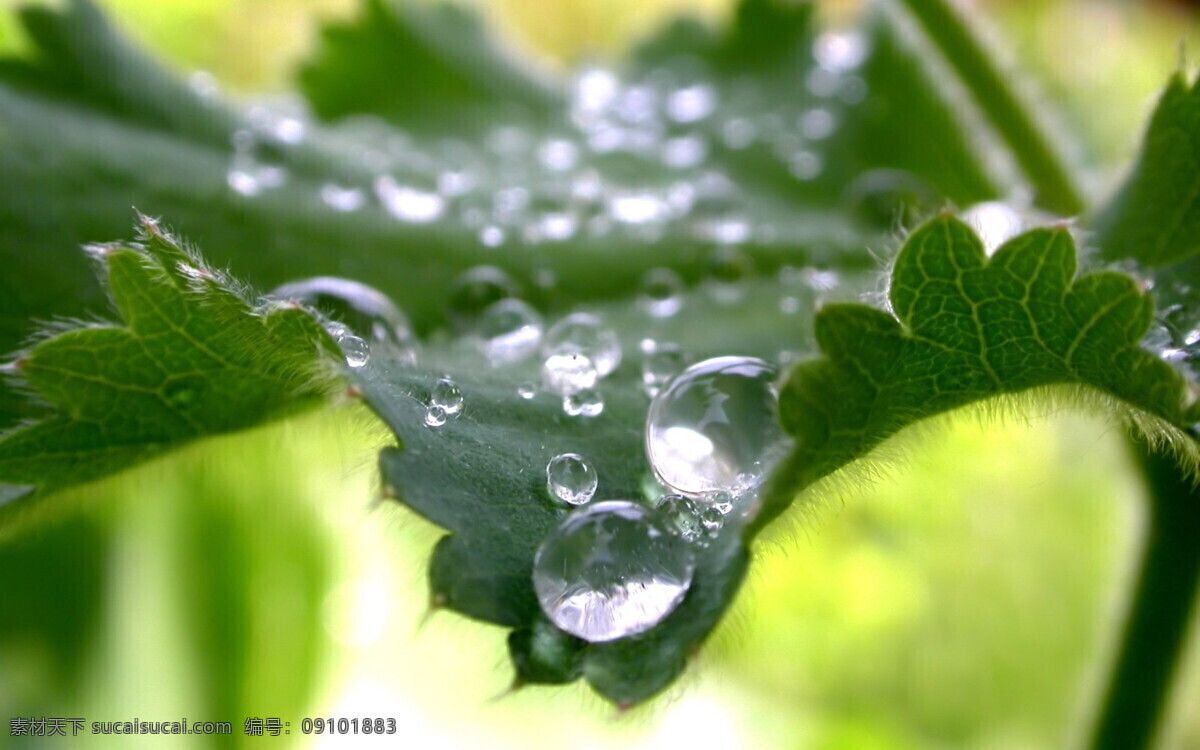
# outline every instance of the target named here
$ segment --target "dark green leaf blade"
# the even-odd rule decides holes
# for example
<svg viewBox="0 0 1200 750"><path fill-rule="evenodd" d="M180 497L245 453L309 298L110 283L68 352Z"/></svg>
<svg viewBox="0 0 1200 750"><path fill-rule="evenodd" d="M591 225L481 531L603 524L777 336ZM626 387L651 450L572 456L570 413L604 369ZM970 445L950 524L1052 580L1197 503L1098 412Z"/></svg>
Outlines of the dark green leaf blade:
<svg viewBox="0 0 1200 750"><path fill-rule="evenodd" d="M1074 241L1065 227L1038 228L1008 241L989 260L978 237L967 226L947 215L924 224L908 239L897 258L891 279L890 299L895 315L856 304L829 305L818 313L814 327L824 357L797 365L781 393L781 419L797 445L773 476L765 510L756 523L761 527L785 508L799 490L860 457L904 427L925 418L984 399L1055 384L1085 386L1100 393L1155 434L1194 454L1194 446L1179 429L1186 423L1188 388L1174 368L1138 345L1153 318L1153 301L1132 278L1109 271L1077 277Z"/></svg>
<svg viewBox="0 0 1200 750"><path fill-rule="evenodd" d="M447 3L428 5L392 0L370 0L364 4L363 15L353 23L328 26L323 31L319 56L300 71L300 86L318 115L328 120L354 115L375 114L415 130L434 129L444 133L448 128L475 130L493 125L498 116L535 121L550 117L560 106L561 92L535 76L533 69L499 47L473 12Z"/></svg>
<svg viewBox="0 0 1200 750"><path fill-rule="evenodd" d="M207 267L149 219L142 218L143 239L136 244L93 247L121 324L86 324L53 334L19 356L9 370L55 410L45 419L15 428L0 438L0 481L50 488L84 481L150 457L174 445L203 436L245 428L292 412L330 392L333 370L324 364L337 348L315 319L298 306L278 305L255 308L229 279Z"/></svg>
<svg viewBox="0 0 1200 750"><path fill-rule="evenodd" d="M1178 72L1170 79L1159 100L1145 132L1139 157L1119 191L1095 218L1096 243L1107 260L1131 259L1145 266L1154 268L1171 265L1194 256L1200 248L1200 77L1189 84L1184 73Z"/></svg>

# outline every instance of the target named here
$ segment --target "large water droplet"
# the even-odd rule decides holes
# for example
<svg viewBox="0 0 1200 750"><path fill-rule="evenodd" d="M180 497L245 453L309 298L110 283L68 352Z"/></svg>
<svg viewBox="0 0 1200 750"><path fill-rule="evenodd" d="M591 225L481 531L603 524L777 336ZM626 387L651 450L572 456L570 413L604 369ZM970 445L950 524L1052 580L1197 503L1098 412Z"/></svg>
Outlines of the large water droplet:
<svg viewBox="0 0 1200 750"><path fill-rule="evenodd" d="M693 550L682 538L670 532L651 510L627 500L612 500L592 504L568 516L542 543L535 556L533 574L534 589L543 612L558 628L590 642L610 641L646 631L661 622L682 601L691 583L694 570Z"/></svg>
<svg viewBox="0 0 1200 750"><path fill-rule="evenodd" d="M548 490L553 497L572 505L582 505L591 500L597 488L598 482L597 471L581 456L572 452L555 456L547 465L546 470Z"/></svg>
<svg viewBox="0 0 1200 750"><path fill-rule="evenodd" d="M696 496L719 491L740 495L761 483L766 469L782 448L784 435L777 421L778 397L773 382L778 373L775 367L760 359L745 357L719 357L698 363L686 369L655 397L649 410L645 433L647 455L651 466L662 483L680 493Z"/></svg>
<svg viewBox="0 0 1200 750"><path fill-rule="evenodd" d="M595 369L598 377L604 377L613 371L619 364L622 358L620 342L615 332L605 326L600 318L589 313L574 313L563 318L553 325L546 334L543 346L543 353L547 355L578 353L588 358Z"/></svg>
<svg viewBox="0 0 1200 750"><path fill-rule="evenodd" d="M369 360L370 354L369 347L363 339L347 331L335 337L341 349L347 364L352 368L358 369L365 366Z"/></svg>
<svg viewBox="0 0 1200 750"><path fill-rule="evenodd" d="M477 330L480 349L490 362L497 365L520 361L536 352L542 339L542 319L540 313L526 302L512 297L493 303L482 313Z"/></svg>
<svg viewBox="0 0 1200 750"><path fill-rule="evenodd" d="M415 344L412 328L406 316L387 295L377 289L357 281L336 277L323 276L298 280L279 286L270 293L272 297L294 300L315 307L355 331L368 335L372 341L389 343L403 350L410 350Z"/></svg>

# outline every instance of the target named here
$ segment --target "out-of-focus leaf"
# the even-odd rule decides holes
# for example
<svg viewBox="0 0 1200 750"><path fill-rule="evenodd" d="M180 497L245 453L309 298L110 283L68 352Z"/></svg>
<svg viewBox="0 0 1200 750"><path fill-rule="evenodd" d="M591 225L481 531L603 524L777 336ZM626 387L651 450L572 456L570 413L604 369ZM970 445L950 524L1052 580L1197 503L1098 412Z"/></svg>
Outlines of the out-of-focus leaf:
<svg viewBox="0 0 1200 750"><path fill-rule="evenodd" d="M1190 84L1183 73L1175 73L1163 91L1145 132L1139 157L1120 190L1100 212L1095 221L1096 242L1107 260L1131 259L1147 267L1156 268L1188 260L1200 250L1200 78Z"/></svg>
<svg viewBox="0 0 1200 750"><path fill-rule="evenodd" d="M289 413L330 391L330 374L322 371L322 358L337 351L333 341L305 310L287 305L256 309L227 277L210 269L195 255L187 252L152 220L142 218L143 239L132 245L93 246L121 324L88 323L70 326L31 347L8 367L26 386L53 407L50 417L13 429L0 438L0 480L48 489L87 480L143 460L188 440L251 426Z"/></svg>

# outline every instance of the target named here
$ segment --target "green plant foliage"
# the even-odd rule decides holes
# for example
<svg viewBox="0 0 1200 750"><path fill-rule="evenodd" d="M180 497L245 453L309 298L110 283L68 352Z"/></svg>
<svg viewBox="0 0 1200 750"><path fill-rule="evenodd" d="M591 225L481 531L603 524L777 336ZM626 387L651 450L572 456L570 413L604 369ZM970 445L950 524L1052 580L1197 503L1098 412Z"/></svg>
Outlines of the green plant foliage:
<svg viewBox="0 0 1200 750"><path fill-rule="evenodd" d="M330 391L332 373L321 372L321 354L336 351L335 345L313 317L297 306L275 306L256 310L229 280L183 249L152 220L141 217L142 241L131 245L93 246L122 325L94 323L71 326L29 348L9 368L55 409L50 417L9 431L0 441L0 477L9 482L51 488L90 479L151 457L188 440L247 427L287 414Z"/></svg>
<svg viewBox="0 0 1200 750"><path fill-rule="evenodd" d="M828 305L817 314L814 330L825 357L796 366L781 394L781 420L797 441L793 452L776 473L764 523L784 508L796 491L861 456L901 428L927 417L987 398L1049 385L1072 384L1089 386L1155 419L1157 428L1195 460L1195 448L1179 429L1195 419L1187 410L1185 382L1171 366L1138 345L1153 319L1153 301L1130 277L1109 271L1075 277L1077 254L1069 232L1065 227L1034 230L1012 239L988 259L976 234L952 217L940 217L915 230L897 256L888 293L894 315L860 305Z"/></svg>
<svg viewBox="0 0 1200 750"><path fill-rule="evenodd" d="M263 289L300 276L333 275L367 279L400 302L425 340L417 365L380 347L349 377L399 440L379 458L383 477L400 501L449 533L434 549L429 576L434 604L513 629L508 643L520 683L561 683L583 678L618 705L642 702L670 685L725 612L745 575L751 538L811 483L865 457L881 441L926 417L988 399L1061 384L1094 396L1194 462L1195 447L1180 429L1197 418L1181 375L1139 345L1154 316L1154 305L1134 280L1110 271L1076 277L1076 247L1065 227L1038 228L1007 241L989 260L975 232L948 214L929 219L907 238L889 274L889 312L851 301L871 286L871 253L894 244L888 233L942 206L996 198L1006 191L929 58L887 14L871 16L849 93L810 91L815 38L811 4L745 0L724 31L681 21L640 45L620 74L655 97L685 89L711 111L664 118L660 137L691 137L707 151L702 165L674 163L651 149L577 148L581 166L613 195L630 196L669 218L591 232L589 220L623 223L593 196L569 205L585 228L547 239L534 224L512 222L502 243L483 242L478 224L446 208L437 180L447 170L478 168L478 192L488 198L518 182L531 219L562 208L575 185L556 170L529 168L534 148L506 150L494 140L540 142L595 134L567 79L539 79L499 49L466 10L368 0L362 19L327 29L318 57L302 71L302 90L322 122L296 120L303 137L278 138L271 110L235 107L190 88L126 45L86 0L72 0L66 11L24 11L37 56L0 63L0 257L29 273L7 280L0 343L16 347L34 317L93 314L107 289L122 324L74 324L29 347L10 367L46 404L22 408L6 393L3 416L36 415L0 440L0 502L19 509L27 487L55 488L111 472L192 439L251 426L315 403L330 389L336 347L315 317L296 305L256 304L218 268L226 264ZM555 629L538 609L530 578L535 550L565 512L546 494L544 466L558 452L579 451L598 468L601 498L647 499L643 430L646 406L635 354L641 338L675 342L697 358L733 353L799 362L781 393L781 421L797 443L769 480L762 513L746 524L732 520L700 554L694 580L679 609L645 634L587 645ZM455 277L484 262L509 272L542 312L595 308L622 339L627 361L601 385L604 413L589 419L569 419L557 397L520 398L518 384L538 377L534 365L491 366L466 338L445 334ZM1098 223L1107 254L1157 264L1192 253L1191 124L1195 94L1175 80L1152 122L1143 159L1125 191ZM1076 197L1042 141L1011 95L980 103L1048 208L1075 208ZM62 259L80 242L120 235L131 204L165 216L206 249L207 264L146 219L138 243L94 248L103 265L103 287ZM680 314L662 321L638 310L639 281L653 267L670 268L693 288ZM749 260L736 304L705 293L716 247L736 243ZM995 72L954 26L937 40L975 96ZM455 378L467 399L463 415L434 430L423 424L430 387L443 372ZM248 139L286 180L239 191L231 144ZM231 558L201 593L202 607L240 612ZM420 192L439 215L414 219L388 200L388 180ZM358 185L365 205L343 212L320 198L324 187ZM836 291L795 284L799 267L835 269ZM213 667L212 683L241 681L233 658ZM195 632L210 646L228 635L219 621ZM944 3L907 2L925 25ZM727 129L736 122L769 132L733 139ZM798 144L788 129L798 120L814 121ZM209 541L224 533L217 523L203 527ZM1160 171L1176 176L1167 189L1154 180Z"/></svg>
<svg viewBox="0 0 1200 750"><path fill-rule="evenodd" d="M1145 132L1140 155L1122 187L1096 218L1096 241L1105 257L1111 260L1131 259L1151 268L1167 266L1192 258L1200 248L1200 78L1190 83L1181 71L1172 76L1160 98Z"/></svg>

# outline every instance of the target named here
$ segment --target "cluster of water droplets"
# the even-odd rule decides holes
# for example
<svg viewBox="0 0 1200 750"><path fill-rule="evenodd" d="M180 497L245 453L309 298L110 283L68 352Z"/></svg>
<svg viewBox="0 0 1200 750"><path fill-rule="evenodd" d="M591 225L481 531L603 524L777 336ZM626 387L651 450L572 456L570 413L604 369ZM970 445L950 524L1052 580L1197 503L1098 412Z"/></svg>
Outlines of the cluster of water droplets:
<svg viewBox="0 0 1200 750"><path fill-rule="evenodd" d="M744 522L756 512L754 492L786 444L777 416L776 368L763 360L747 357L722 357L699 362L662 381L652 400L645 425L645 452L657 480L666 490L648 502L620 499L588 503L597 486L596 475L576 453L556 456L546 468L549 495L568 504L589 503L566 516L542 542L535 556L533 582L542 610L556 626L587 641L602 642L644 632L667 618L688 594L700 550L716 539L727 522ZM672 366L683 363L677 349L650 342L643 347L643 355L670 352Z"/></svg>
<svg viewBox="0 0 1200 750"><path fill-rule="evenodd" d="M1178 280L1168 279L1155 283L1153 276L1134 266L1127 265L1116 268L1137 278L1155 297L1156 315L1141 345L1174 366L1188 379L1192 389L1191 398L1195 398L1200 382L1200 308L1195 303L1190 284Z"/></svg>

